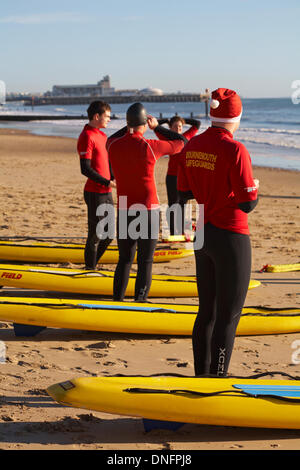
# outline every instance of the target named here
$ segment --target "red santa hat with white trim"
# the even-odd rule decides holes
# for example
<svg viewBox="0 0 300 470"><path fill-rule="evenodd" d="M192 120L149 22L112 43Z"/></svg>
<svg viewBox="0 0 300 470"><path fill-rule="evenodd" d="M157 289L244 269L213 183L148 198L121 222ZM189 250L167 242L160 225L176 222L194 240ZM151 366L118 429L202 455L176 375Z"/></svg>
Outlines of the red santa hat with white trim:
<svg viewBox="0 0 300 470"><path fill-rule="evenodd" d="M241 118L242 112L242 104L241 99L238 94L234 91L229 89L223 88L219 88L211 93L210 114L211 120L217 122L239 122Z"/></svg>

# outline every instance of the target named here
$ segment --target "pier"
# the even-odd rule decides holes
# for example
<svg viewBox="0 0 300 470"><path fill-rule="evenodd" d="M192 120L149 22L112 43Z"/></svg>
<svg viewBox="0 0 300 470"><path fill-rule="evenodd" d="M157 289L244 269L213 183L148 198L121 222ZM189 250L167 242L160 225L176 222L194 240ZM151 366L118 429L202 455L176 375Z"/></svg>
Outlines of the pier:
<svg viewBox="0 0 300 470"><path fill-rule="evenodd" d="M208 117L208 104L209 98L207 94L177 93L179 94L151 95L143 95L121 96L116 95L112 96L106 96L82 97L84 96L68 97L42 96L23 97L24 106L31 106L32 110L33 110L35 106L50 105L87 105L93 101L99 99L111 104L123 104L137 102L158 102L162 103L169 102L203 102L205 106L205 116ZM20 121L18 122L57 120L87 120L87 115L42 115L25 113L17 115L0 114L0 121ZM110 119L118 119L117 115L113 114ZM16 101L7 99L7 101Z"/></svg>
<svg viewBox="0 0 300 470"><path fill-rule="evenodd" d="M158 103L177 102L203 102L205 106L205 116L208 117L208 108L209 96L207 93L203 94L193 93L173 93L175 94L153 95L135 95L125 96L117 95L107 96L103 95L95 96L71 96L67 97L57 96L30 96L14 98L7 98L7 101L22 101L24 106L31 107L33 111L35 106L58 105L87 105L93 101L98 100L102 100L110 104L123 104L137 102L142 102L147 103L154 102ZM18 115L0 114L0 121L18 121L22 122L31 121L60 120L78 120L87 119L87 115L37 115L24 113ZM119 119L116 115L112 114L111 119Z"/></svg>
<svg viewBox="0 0 300 470"><path fill-rule="evenodd" d="M181 102L207 102L209 98L207 94L189 93L173 93L175 94L152 95L146 95L138 94L127 96L117 95L107 96L106 95L90 96L27 96L22 98L22 100L26 106L55 105L75 105L88 104L96 100L102 100L110 104L123 104L137 102ZM15 101L16 99L11 100L7 97L7 101Z"/></svg>
<svg viewBox="0 0 300 470"><path fill-rule="evenodd" d="M0 113L0 121L18 122L41 121L74 120L88 120L88 116L86 115L39 115L29 114L11 115L5 114L1 115ZM112 114L111 119L118 119L117 115L113 115Z"/></svg>

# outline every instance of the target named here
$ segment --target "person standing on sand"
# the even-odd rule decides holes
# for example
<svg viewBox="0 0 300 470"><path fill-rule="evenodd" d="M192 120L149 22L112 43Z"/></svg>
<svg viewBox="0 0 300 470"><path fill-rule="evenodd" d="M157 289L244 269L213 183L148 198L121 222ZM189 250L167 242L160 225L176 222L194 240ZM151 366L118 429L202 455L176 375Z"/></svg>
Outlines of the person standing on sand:
<svg viewBox="0 0 300 470"><path fill-rule="evenodd" d="M112 240L108 235L110 233L97 233L97 225L107 214L97 215L98 206L113 205L112 192L111 188L115 187L114 177L110 167L106 147L107 137L105 133L100 130L106 128L110 118L111 110L110 105L102 101L94 101L89 106L87 111L88 115L89 123L85 125L78 139L77 148L80 159L81 173L88 178L84 188L84 199L87 206L88 218L88 234L86 242L84 254L85 260L85 268L89 270L94 270L101 257Z"/></svg>
<svg viewBox="0 0 300 470"><path fill-rule="evenodd" d="M166 180L166 184L168 203L167 216L170 233L170 235L180 235L184 234L184 203L187 201L181 201L178 194L177 185L178 167L180 159L180 153L174 155L170 155L169 158ZM197 134L201 124L199 120L188 118L184 119L180 116L176 115L168 119L158 119L159 124L167 123L171 131L176 132L183 135L188 141ZM186 124L192 126L183 133L183 126Z"/></svg>
<svg viewBox="0 0 300 470"><path fill-rule="evenodd" d="M195 374L199 376L206 375L226 376L234 344L236 330L249 285L251 268L251 250L247 214L254 209L258 201L258 180L253 180L251 160L246 147L241 143L233 139L233 134L239 127L242 111L242 103L240 97L232 90L220 88L213 92L210 108L210 117L213 124L205 132L191 139L185 147L183 153L183 162L179 185L183 193L191 191L198 203L204 205L204 243L202 247L195 247L196 272L199 301L199 311L195 321L192 338ZM200 233L196 231L196 241Z"/></svg>
<svg viewBox="0 0 300 470"><path fill-rule="evenodd" d="M152 116L148 116L144 107L141 103L135 103L128 108L126 116L127 126L109 137L107 146L109 157L116 180L118 203L117 237L119 252L119 259L116 269L114 278L113 299L121 302L124 298L129 278L130 270L137 248L137 274L135 286L135 301L146 301L151 284L153 257L159 234L159 203L154 175L154 170L156 162L161 156L180 152L184 146L185 140L182 136L158 125L157 119ZM168 139L164 141L151 139L145 139L144 134L148 127Z"/></svg>

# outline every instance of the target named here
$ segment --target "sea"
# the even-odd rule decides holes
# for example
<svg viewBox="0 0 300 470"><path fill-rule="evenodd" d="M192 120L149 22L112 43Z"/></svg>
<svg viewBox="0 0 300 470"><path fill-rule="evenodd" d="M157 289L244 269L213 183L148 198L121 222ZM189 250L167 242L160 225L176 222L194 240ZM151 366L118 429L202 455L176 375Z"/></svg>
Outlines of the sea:
<svg viewBox="0 0 300 470"><path fill-rule="evenodd" d="M235 139L245 144L251 156L252 164L256 166L277 168L300 171L300 104L294 104L290 98L280 98L250 99L243 98L243 113L239 130L235 134ZM56 120L21 122L0 121L0 128L10 128L27 130L36 135L61 136L77 139L86 121L84 118L77 120ZM210 121L205 115L205 104L196 102L173 102L171 103L144 103L148 113L158 117L170 117L177 114L183 117L193 117L201 120L200 134L210 126ZM0 115L10 114L59 115L74 115L79 116L86 115L87 105L77 105L57 106L53 105L30 107L21 102L9 102L0 107ZM105 131L108 136L126 125L125 115L129 104L111 104L112 114L118 119L112 119ZM146 138L155 138L153 132L148 130L146 134Z"/></svg>

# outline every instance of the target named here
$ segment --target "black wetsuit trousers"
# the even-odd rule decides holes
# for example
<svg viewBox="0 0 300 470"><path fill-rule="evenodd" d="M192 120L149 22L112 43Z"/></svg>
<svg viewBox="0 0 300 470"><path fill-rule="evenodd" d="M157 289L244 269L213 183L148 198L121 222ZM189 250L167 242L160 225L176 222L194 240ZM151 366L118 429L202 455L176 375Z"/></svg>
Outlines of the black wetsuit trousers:
<svg viewBox="0 0 300 470"><path fill-rule="evenodd" d="M184 204L181 203L178 192L177 187L177 175L166 175L166 185L168 202L168 206L166 215L169 228L170 232L170 235L182 235L184 232Z"/></svg>
<svg viewBox="0 0 300 470"><path fill-rule="evenodd" d="M204 227L204 244L202 249L195 251L197 282L199 301L199 311L194 325L192 338L194 359L195 375L210 375L226 376L234 344L236 330L247 293L250 279L251 265L251 248L249 236L217 228L208 222Z"/></svg>
<svg viewBox="0 0 300 470"><path fill-rule="evenodd" d="M98 262L113 239L113 238L107 236L108 230L108 225L105 226L104 234L97 234L97 226L99 222L104 219L104 217L108 219L108 213L106 212L102 215L96 215L97 208L103 204L107 204L113 207L112 193L107 193L103 194L84 191L84 200L87 205L88 219L88 234L86 242L84 255L85 257L85 265L86 269L93 270L96 268ZM113 219L109 222L113 223Z"/></svg>
<svg viewBox="0 0 300 470"><path fill-rule="evenodd" d="M148 294L151 286L152 278L152 270L153 258L159 234L159 210L153 210L149 211L145 211L144 226L144 231L142 236L134 236L129 230L130 225L136 220L136 216L130 216L126 213L125 232L121 233L120 226L120 213L118 214L117 225L117 238L119 253L119 259L114 276L113 297L115 301L122 301L124 298L129 279L131 266L135 257L137 250L137 272L134 297L136 301L143 301L147 300ZM140 225L136 228L142 233Z"/></svg>

